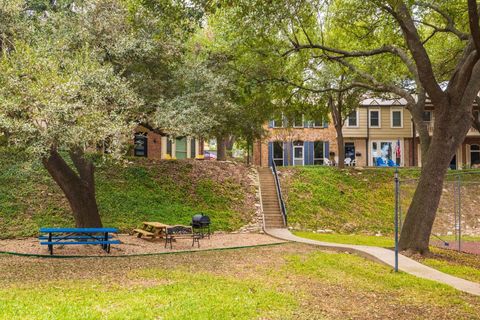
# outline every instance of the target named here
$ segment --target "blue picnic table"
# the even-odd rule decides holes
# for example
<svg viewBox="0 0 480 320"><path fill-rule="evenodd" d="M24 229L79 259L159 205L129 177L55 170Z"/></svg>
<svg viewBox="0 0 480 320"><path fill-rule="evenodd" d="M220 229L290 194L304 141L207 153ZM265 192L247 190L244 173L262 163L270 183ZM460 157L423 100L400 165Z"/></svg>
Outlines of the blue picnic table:
<svg viewBox="0 0 480 320"><path fill-rule="evenodd" d="M113 239L113 233L118 233L117 228L41 228L39 232L48 235L39 235L40 245L47 245L51 255L53 255L53 245L101 245L103 249L108 253L110 252L110 246L113 244L120 244L120 240Z"/></svg>

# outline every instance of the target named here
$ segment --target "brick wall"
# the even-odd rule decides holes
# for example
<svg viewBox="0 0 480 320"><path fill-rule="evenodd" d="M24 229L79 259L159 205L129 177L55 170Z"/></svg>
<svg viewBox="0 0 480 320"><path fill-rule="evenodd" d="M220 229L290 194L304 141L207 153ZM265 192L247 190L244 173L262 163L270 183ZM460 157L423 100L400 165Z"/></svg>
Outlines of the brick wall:
<svg viewBox="0 0 480 320"><path fill-rule="evenodd" d="M267 130L267 134L264 139L255 142L253 146L253 161L254 165L266 167L268 164L268 143L275 141L291 142L292 141L329 141L329 150L337 155L337 144L335 128L331 124L326 128L270 128L266 125L264 128Z"/></svg>
<svg viewBox="0 0 480 320"><path fill-rule="evenodd" d="M149 159L153 159L157 160L161 159L161 135L158 134L150 131L147 135L148 143L147 155Z"/></svg>

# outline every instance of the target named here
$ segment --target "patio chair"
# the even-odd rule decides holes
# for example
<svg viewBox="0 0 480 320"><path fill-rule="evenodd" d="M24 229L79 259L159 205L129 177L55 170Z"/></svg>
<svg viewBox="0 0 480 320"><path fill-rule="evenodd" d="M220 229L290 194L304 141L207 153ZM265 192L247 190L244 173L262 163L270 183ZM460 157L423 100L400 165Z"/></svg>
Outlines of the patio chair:
<svg viewBox="0 0 480 320"><path fill-rule="evenodd" d="M389 165L380 157L378 158L376 158L376 165L379 167L385 167Z"/></svg>
<svg viewBox="0 0 480 320"><path fill-rule="evenodd" d="M331 160L327 158L325 158L323 159L324 165L329 166L333 166L333 164Z"/></svg>
<svg viewBox="0 0 480 320"><path fill-rule="evenodd" d="M351 166L352 160L352 159L348 157L344 159L344 164L347 166Z"/></svg>

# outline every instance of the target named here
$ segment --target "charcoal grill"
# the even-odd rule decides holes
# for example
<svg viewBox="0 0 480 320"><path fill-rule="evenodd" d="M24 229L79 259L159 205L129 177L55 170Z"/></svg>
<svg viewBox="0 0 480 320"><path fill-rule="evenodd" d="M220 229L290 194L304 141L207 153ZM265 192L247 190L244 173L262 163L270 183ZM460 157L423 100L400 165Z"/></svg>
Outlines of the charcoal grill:
<svg viewBox="0 0 480 320"><path fill-rule="evenodd" d="M192 220L191 225L194 231L195 232L201 234L202 238L206 235L210 238L210 227L211 221L209 217L210 216L204 215L202 212L201 214L197 214L192 217Z"/></svg>

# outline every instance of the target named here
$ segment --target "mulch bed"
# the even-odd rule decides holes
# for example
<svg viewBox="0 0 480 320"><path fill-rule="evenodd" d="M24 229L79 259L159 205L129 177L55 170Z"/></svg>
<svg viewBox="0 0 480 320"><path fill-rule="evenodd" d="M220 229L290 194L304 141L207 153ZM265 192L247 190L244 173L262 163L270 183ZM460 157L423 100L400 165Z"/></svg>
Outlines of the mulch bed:
<svg viewBox="0 0 480 320"><path fill-rule="evenodd" d="M165 248L163 239L157 239L151 240L129 235L120 234L117 238L123 243L119 245L112 245L110 254L103 251L100 246L90 245L76 245L54 246L54 254L57 256L119 256L173 252L227 248L245 246L264 245L285 242L263 234L242 234L216 233L211 235L210 239L206 238L200 240L200 249L196 245L192 248L192 240L188 239L178 239L173 244L173 250L169 246ZM26 254L30 254L49 255L47 246L41 245L37 238L27 238L23 239L0 240L0 251L12 252Z"/></svg>
<svg viewBox="0 0 480 320"><path fill-rule="evenodd" d="M480 255L480 242L462 241L460 247L460 251L466 253ZM437 240L431 242L431 244L437 247L442 249L453 250L458 251L459 248L458 241L448 242L448 247L444 242Z"/></svg>

